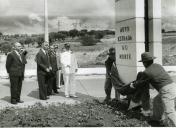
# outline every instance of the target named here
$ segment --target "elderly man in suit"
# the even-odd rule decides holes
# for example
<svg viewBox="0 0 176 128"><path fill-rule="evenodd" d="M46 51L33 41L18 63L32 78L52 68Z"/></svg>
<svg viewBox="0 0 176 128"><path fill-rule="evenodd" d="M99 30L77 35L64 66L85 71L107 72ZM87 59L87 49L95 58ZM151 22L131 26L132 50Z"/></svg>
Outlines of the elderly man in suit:
<svg viewBox="0 0 176 128"><path fill-rule="evenodd" d="M65 86L65 97L69 98L70 97L76 98L77 96L75 94L75 73L77 72L78 68L78 66L76 58L74 54L70 49L70 45L67 43L65 44L64 45L65 48L66 52L65 50L62 54L61 52L60 59L60 60L62 67L63 74Z"/></svg>
<svg viewBox="0 0 176 128"><path fill-rule="evenodd" d="M49 44L46 42L44 42L41 47L41 48L37 54L36 56L37 70L38 83L39 87L39 98L42 100L46 100L50 98L47 95L48 77L49 79L50 73L52 69L50 65L48 53L47 49L48 51Z"/></svg>
<svg viewBox="0 0 176 128"><path fill-rule="evenodd" d="M10 81L11 87L10 85L11 95L11 103L13 104L22 103L24 102L20 100L21 90L22 86L22 82L24 78L24 75L25 65L27 62L23 54L20 54L21 47L22 47L20 43L16 42L14 45L14 50L7 55L6 66L7 73L9 74Z"/></svg>

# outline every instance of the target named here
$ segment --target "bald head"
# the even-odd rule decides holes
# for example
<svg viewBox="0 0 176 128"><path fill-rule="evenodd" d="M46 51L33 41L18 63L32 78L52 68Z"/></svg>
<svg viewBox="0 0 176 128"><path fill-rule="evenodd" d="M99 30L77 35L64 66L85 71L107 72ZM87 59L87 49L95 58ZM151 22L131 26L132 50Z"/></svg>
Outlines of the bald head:
<svg viewBox="0 0 176 128"><path fill-rule="evenodd" d="M43 44L42 42L42 47L44 50L48 50L49 46L49 43L45 42Z"/></svg>
<svg viewBox="0 0 176 128"><path fill-rule="evenodd" d="M19 42L15 42L14 45L14 50L17 50L19 52L21 50L22 46Z"/></svg>

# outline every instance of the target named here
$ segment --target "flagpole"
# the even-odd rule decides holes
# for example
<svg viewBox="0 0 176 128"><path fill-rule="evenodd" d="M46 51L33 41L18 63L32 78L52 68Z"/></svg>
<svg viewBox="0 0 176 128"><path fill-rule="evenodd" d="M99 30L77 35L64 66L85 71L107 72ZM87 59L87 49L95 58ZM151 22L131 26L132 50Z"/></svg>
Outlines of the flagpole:
<svg viewBox="0 0 176 128"><path fill-rule="evenodd" d="M48 28L48 9L47 0L44 0L44 2L45 6L44 4L45 17L44 24L45 22L44 31L45 29L44 41L49 43L49 39Z"/></svg>

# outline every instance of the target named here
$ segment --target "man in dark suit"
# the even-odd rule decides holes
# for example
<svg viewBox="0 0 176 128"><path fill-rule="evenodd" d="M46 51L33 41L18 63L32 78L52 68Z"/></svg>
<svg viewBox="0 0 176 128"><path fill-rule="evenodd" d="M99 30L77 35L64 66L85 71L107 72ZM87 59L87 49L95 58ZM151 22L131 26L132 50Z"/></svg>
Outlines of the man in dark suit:
<svg viewBox="0 0 176 128"><path fill-rule="evenodd" d="M24 78L24 75L25 65L27 62L24 58L23 54L20 54L21 47L22 47L20 43L16 42L14 45L14 50L7 55L6 66L7 73L9 74L10 81L11 87L10 85L11 93L11 103L13 104L22 103L24 102L20 100L21 90L22 86L22 82Z"/></svg>
<svg viewBox="0 0 176 128"><path fill-rule="evenodd" d="M50 98L47 95L48 77L49 79L50 73L52 69L50 65L48 53L47 51L49 46L48 43L44 42L41 47L42 47L39 51L36 56L37 68L38 86L39 84L39 98L42 100L46 100Z"/></svg>
<svg viewBox="0 0 176 128"><path fill-rule="evenodd" d="M48 91L48 95L51 95L52 93L52 89L54 93L58 94L56 82L56 75L58 74L56 74L58 70L57 60L56 56L56 52L54 46L50 46L49 53L49 58L52 69L50 77L48 86L48 90L46 91Z"/></svg>

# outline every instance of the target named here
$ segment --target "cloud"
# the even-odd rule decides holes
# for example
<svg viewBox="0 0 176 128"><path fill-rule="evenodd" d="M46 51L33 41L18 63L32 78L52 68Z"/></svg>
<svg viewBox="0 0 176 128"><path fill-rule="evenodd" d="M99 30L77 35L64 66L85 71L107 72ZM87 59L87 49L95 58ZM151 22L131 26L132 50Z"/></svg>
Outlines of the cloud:
<svg viewBox="0 0 176 128"><path fill-rule="evenodd" d="M172 15L172 17L176 16L176 0L162 0L162 16L165 17L171 17Z"/></svg>
<svg viewBox="0 0 176 128"><path fill-rule="evenodd" d="M44 33L42 32L43 30L43 21L39 22L37 22L33 20L32 20L27 16L6 16L2 17L1 15L0 20L0 31L6 34L21 34L19 33L25 34L30 33L28 34L37 33Z"/></svg>
<svg viewBox="0 0 176 128"><path fill-rule="evenodd" d="M48 0L48 9L49 15L54 16L113 16L114 14L114 8L113 4L114 0ZM24 16L28 15L32 13L39 15L44 15L44 0L0 0L0 6L1 10L5 11L7 13L1 15L16 16ZM7 6L9 7L7 11Z"/></svg>
<svg viewBox="0 0 176 128"><path fill-rule="evenodd" d="M64 10L64 7L66 11L67 9L67 16L96 16L114 16L112 15L116 12L114 12L114 7L109 4L110 3L112 2L113 4L113 0L74 0L74 3L69 2L73 0L63 0L65 1L62 10Z"/></svg>
<svg viewBox="0 0 176 128"><path fill-rule="evenodd" d="M36 14L35 13L31 13L29 16L29 19L31 19L31 22L42 22L42 18Z"/></svg>
<svg viewBox="0 0 176 128"><path fill-rule="evenodd" d="M114 0L48 0L49 27L49 31L58 31L58 18L62 16L64 16L73 19L79 19L82 24L99 24L106 28L114 28L115 9L115 5ZM42 33L43 29L44 17L43 19L44 11L44 0L0 0L0 31L2 31L6 33ZM163 19L162 23L164 28L169 29L175 28L175 25L176 21L172 19L174 18L172 17L176 17L176 0L162 0L162 13Z"/></svg>
<svg viewBox="0 0 176 128"><path fill-rule="evenodd" d="M44 0L0 0L0 30L6 33L21 33L19 32L26 33L37 33L42 32L44 19L43 17L44 13ZM115 0L48 0L48 4L49 24L49 31L58 31L58 17L63 16L71 18L80 19L81 21L95 23L96 20L100 23L97 19L101 19L99 18L104 16L112 18L115 12L114 13L113 1ZM107 22L102 21L106 24ZM92 21L91 17L93 17ZM95 21L95 17L97 17L96 19Z"/></svg>
<svg viewBox="0 0 176 128"><path fill-rule="evenodd" d="M166 30L167 31L176 31L176 23L175 25L176 21L176 17L170 16L166 18L165 16L162 20L162 28Z"/></svg>
<svg viewBox="0 0 176 128"><path fill-rule="evenodd" d="M10 4L9 0L0 0L0 15L1 15L7 12L10 6Z"/></svg>

